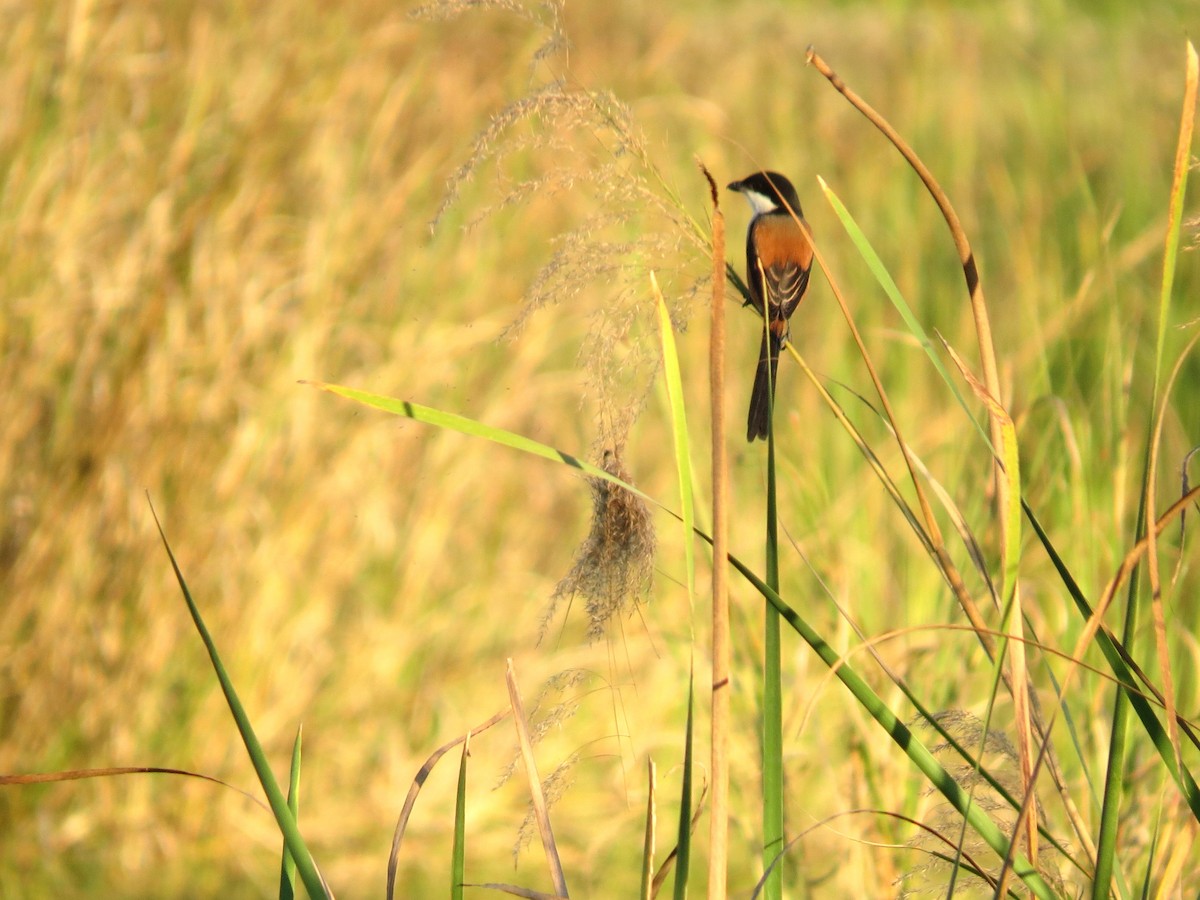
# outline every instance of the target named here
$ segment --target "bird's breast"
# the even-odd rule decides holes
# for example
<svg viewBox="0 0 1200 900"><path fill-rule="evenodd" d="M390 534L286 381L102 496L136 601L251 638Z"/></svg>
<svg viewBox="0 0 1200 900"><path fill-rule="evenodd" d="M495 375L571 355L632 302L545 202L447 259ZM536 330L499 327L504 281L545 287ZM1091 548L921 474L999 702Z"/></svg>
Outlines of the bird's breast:
<svg viewBox="0 0 1200 900"><path fill-rule="evenodd" d="M767 268L795 266L801 269L808 269L812 260L812 249L802 228L790 214L784 212L762 215L756 219L753 226L753 240L758 257L762 265Z"/></svg>

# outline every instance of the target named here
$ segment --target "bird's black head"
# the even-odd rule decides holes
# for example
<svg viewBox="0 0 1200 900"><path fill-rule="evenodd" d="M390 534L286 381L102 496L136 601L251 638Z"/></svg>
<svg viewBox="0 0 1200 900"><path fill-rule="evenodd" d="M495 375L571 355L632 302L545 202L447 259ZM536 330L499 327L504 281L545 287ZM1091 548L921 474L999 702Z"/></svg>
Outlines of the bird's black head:
<svg viewBox="0 0 1200 900"><path fill-rule="evenodd" d="M786 177L774 171L758 171L741 180L730 183L728 189L741 193L746 196L756 214L789 209L798 216L802 215L800 203L794 187Z"/></svg>

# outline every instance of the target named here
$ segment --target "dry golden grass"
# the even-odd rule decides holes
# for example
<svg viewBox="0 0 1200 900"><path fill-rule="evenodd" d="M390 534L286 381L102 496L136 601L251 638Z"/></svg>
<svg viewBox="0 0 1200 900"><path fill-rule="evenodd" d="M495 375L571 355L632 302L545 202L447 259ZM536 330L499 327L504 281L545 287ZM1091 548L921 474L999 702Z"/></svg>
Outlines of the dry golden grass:
<svg viewBox="0 0 1200 900"><path fill-rule="evenodd" d="M149 492L260 734L281 769L298 723L306 732L302 825L324 873L344 897L380 891L393 823L409 781L429 751L504 705L503 660L512 655L530 694L557 671L592 672L567 699L580 709L543 747L546 771L576 753L575 784L555 809L569 883L582 897L627 892L638 876L643 757L654 754L664 795L677 792L689 633L677 533L663 529L651 604L594 645L578 610L538 648L539 617L587 533L590 497L581 479L462 438L366 413L296 383L303 378L338 381L452 410L583 455L628 432L623 461L648 494L674 497L664 403L652 384L653 340L632 284L649 267L667 273L681 322L706 262L647 197L664 194L608 134L568 132L549 120L516 120L503 158L485 159L443 212L445 188L493 117L561 72L626 104L646 155L699 218L706 195L691 158L733 178L763 162L794 175L819 238L858 301L910 440L970 513L986 509L986 463L957 441L962 425L814 195L818 172L838 188L931 328L968 347L957 265L937 215L901 164L802 62L810 41L899 126L944 181L979 245L1011 405L1021 421L1029 484L1090 591L1111 575L1128 539L1145 411L1127 393L1152 311L1178 91L1179 10L1094 19L1068 5L1019 4L971 13L841 5L810 14L754 4L673 12L594 3L564 10L570 60L544 19L490 3L448 23L413 22L396 4L284 1L247 12L240 4L8 4L0 21L0 774L129 764L187 767L251 790L254 777L175 587L145 502ZM234 792L163 775L0 789L0 896L153 896L273 890L280 841L270 816ZM782 371L779 407L788 526L829 587L869 631L955 620L950 602L911 537L794 371ZM793 648L789 817L797 833L827 815L864 807L913 810L923 803L911 772L801 648ZM467 869L473 879L546 885L535 853L509 857L525 807L519 781L488 791L512 752L508 733L475 742ZM910 839L886 818L853 815L803 841L827 896L877 896L913 859L856 842ZM453 774L438 771L425 788L400 866L411 897L444 891L451 834ZM950 674L979 654L967 636L931 633L883 651L947 705L978 709L987 697L957 691ZM864 389L836 312L816 283L792 330L816 369ZM757 562L760 481L758 453L738 445L732 552ZM751 723L759 604L735 584L736 720ZM785 591L844 647L857 640L793 558ZM557 251L583 238L621 244L610 258L586 243L567 274L592 276L571 296L538 276ZM743 804L735 828L731 875L741 890L757 878L754 807ZM749 727L734 737L734 796L756 791L755 737ZM680 338L694 411L703 408L704 334ZM1033 614L1044 634L1077 633L1062 597L1040 596ZM730 403L742 408L757 342L745 316L745 355L731 360ZM1181 710L1196 710L1195 642L1183 635L1177 674ZM1182 399L1168 426L1166 459L1197 442L1193 410ZM1200 285L1195 254L1183 259L1181 298ZM1082 722L1109 714L1099 682ZM1179 590L1178 622L1195 622L1196 603Z"/></svg>

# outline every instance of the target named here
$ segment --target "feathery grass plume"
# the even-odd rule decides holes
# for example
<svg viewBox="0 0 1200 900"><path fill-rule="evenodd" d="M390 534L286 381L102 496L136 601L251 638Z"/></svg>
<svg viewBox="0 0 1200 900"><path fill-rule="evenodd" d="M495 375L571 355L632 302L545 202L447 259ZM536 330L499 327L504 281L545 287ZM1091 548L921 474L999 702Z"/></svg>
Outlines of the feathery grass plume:
<svg viewBox="0 0 1200 900"><path fill-rule="evenodd" d="M467 13L479 10L497 10L514 14L518 17L546 29L547 35L530 60L531 69L558 52L566 52L569 46L562 24L562 14L565 0L544 0L533 9L513 0L436 0L409 12L409 17L415 20L438 22L450 21Z"/></svg>
<svg viewBox="0 0 1200 900"><path fill-rule="evenodd" d="M652 267L664 283L674 282L679 289L670 292L672 320L684 329L693 300L707 279L693 226L678 201L661 191L662 183L628 109L610 93L569 87L557 79L516 100L500 111L477 137L467 160L448 179L445 196L430 226L437 228L463 188L487 164L495 166L501 196L472 215L466 226L474 229L495 213L531 202L564 195L583 196L587 215L550 241L551 254L528 285L522 304L501 338L515 341L532 315L551 305L588 310L589 327L578 357L587 377L587 397L595 404L603 432L596 443L610 445L622 442L646 403L660 364L656 344L629 338L640 324L652 328L652 307L646 303L646 274ZM545 158L546 166L511 181L503 171L506 162L519 156L524 162ZM600 292L601 301L579 302L590 292Z"/></svg>
<svg viewBox="0 0 1200 900"><path fill-rule="evenodd" d="M653 568L655 538L649 510L643 501L628 491L600 478L590 478L589 483L593 499L592 524L588 535L580 547L570 572L558 583L542 619L539 637L540 642L563 601L572 602L577 595L583 599L588 622L587 635L593 641L603 635L609 622L622 612L636 608L638 601L649 592ZM631 477L622 465L619 450L605 450L601 467L607 472L632 485Z"/></svg>
<svg viewBox="0 0 1200 900"><path fill-rule="evenodd" d="M531 281L522 306L501 337L515 340L530 317L550 304L589 310L589 328L578 357L588 379L586 401L593 403L601 429L596 446L619 445L647 402L659 365L657 345L630 337L640 323L653 329L653 307L646 302L646 275L653 268L663 283L673 283L671 316L677 328L684 328L695 297L709 276L704 262L705 236L655 166L629 109L610 92L580 87L565 75L567 39L562 30L562 0L529 9L509 0L445 0L422 7L412 15L427 20L448 19L476 9L498 9L513 13L547 32L548 37L533 54L531 66L550 68L551 55L561 49L563 70L498 111L476 137L467 158L448 179L443 199L429 226L435 230L456 203L464 186L488 166L494 170L499 196L472 213L465 227L474 229L497 212L553 197L579 197L582 218L550 241L551 255ZM589 291L600 291L601 301L576 302Z"/></svg>
<svg viewBox="0 0 1200 900"><path fill-rule="evenodd" d="M939 798L924 816L925 823L942 839L923 829L909 842L909 846L922 852L922 861L900 877L900 898L943 897L953 877L955 883L954 896L966 898L991 898L1000 873L1001 861L977 833L968 827L964 835L962 816L930 786L925 794ZM960 745L976 751L983 746L980 762L1012 797L1020 801L1024 797L1018 752L1006 735L991 728L986 734L979 718L966 710L950 709L935 714L934 718ZM1018 813L991 784L946 741L930 743L929 749L946 770L973 799L1011 838ZM1065 892L1056 865L1063 860L1050 847L1044 847L1039 857L1039 872L1059 895ZM961 860L957 873L953 871L954 849L961 839L964 855L989 868L986 872L977 873ZM909 724L916 731L934 732L932 725L921 718ZM1038 818L1044 820L1044 813L1039 804Z"/></svg>

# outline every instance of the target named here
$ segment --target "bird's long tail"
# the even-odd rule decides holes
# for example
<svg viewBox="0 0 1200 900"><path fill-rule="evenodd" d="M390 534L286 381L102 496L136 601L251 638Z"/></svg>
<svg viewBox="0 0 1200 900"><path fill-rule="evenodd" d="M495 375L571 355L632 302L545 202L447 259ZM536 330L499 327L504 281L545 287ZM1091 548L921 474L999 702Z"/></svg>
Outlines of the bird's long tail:
<svg viewBox="0 0 1200 900"><path fill-rule="evenodd" d="M757 369L750 400L748 420L747 440L752 442L758 438L767 439L780 350L782 342L779 338L764 329Z"/></svg>

